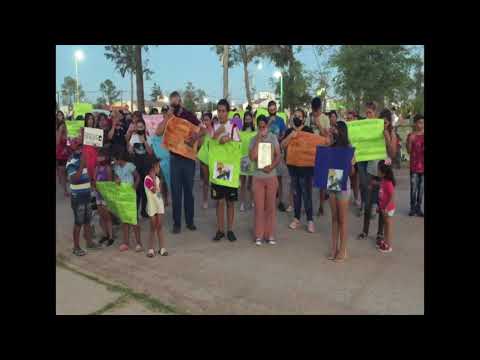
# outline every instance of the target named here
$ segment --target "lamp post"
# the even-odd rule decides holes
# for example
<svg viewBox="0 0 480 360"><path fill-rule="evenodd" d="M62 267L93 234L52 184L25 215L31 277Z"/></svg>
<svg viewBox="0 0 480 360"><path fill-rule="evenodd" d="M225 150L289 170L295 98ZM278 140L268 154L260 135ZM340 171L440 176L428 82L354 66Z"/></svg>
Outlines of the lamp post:
<svg viewBox="0 0 480 360"><path fill-rule="evenodd" d="M80 102L79 93L79 85L78 66L78 62L83 60L84 58L84 54L82 50L77 50L74 55L75 61L76 82L76 90L77 100L78 104Z"/></svg>
<svg viewBox="0 0 480 360"><path fill-rule="evenodd" d="M281 78L280 79L280 111L283 111L283 75L280 71L277 71L272 75L277 79Z"/></svg>

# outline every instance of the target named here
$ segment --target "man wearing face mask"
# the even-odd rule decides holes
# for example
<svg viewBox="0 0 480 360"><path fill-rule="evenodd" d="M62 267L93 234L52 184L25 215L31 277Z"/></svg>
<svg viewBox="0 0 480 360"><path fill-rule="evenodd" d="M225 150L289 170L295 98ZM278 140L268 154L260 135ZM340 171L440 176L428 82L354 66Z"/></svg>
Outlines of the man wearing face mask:
<svg viewBox="0 0 480 360"><path fill-rule="evenodd" d="M193 181L195 173L195 161L177 154L170 152L171 185L172 201L173 223L174 221L173 233L180 233L181 229L182 195L184 199L185 218L188 230L197 230L193 220L194 216ZM176 90L170 94L170 107L167 114L167 118L169 113L186 120L190 122L194 125L199 126L200 122L194 114L184 108L182 104L180 95ZM205 130L202 128L199 133L192 133L190 137L187 141L191 144L198 140ZM163 121L157 129L156 134L163 137L167 121Z"/></svg>
<svg viewBox="0 0 480 360"><path fill-rule="evenodd" d="M307 227L308 232L314 233L313 214L312 187L313 181L312 183L314 168L312 167L303 167L287 165L292 179L293 187L294 217L293 222L288 226L292 229L296 229L300 225L302 201L303 198L305 213L306 213L308 226ZM288 146L291 140L297 136L298 132L302 131L314 134L313 128L304 125L304 121L296 115L293 120L293 127L287 130L285 134L285 137L281 143L281 147L288 152ZM330 139L327 137L323 137L325 146L330 143Z"/></svg>

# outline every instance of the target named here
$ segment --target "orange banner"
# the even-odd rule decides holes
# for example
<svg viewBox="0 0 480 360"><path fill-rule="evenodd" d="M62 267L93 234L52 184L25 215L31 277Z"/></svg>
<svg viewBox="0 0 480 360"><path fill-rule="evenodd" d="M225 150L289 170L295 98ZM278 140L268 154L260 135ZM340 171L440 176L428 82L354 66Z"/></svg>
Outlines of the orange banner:
<svg viewBox="0 0 480 360"><path fill-rule="evenodd" d="M289 143L287 149L287 165L305 167L315 167L316 147L319 145L328 145L328 138L314 134L306 132L300 131Z"/></svg>
<svg viewBox="0 0 480 360"><path fill-rule="evenodd" d="M163 143L166 147L166 148L175 153L195 161L197 152L198 141L191 145L186 142L193 132L199 132L200 128L194 125L188 121L182 118L172 116L167 123L163 139Z"/></svg>

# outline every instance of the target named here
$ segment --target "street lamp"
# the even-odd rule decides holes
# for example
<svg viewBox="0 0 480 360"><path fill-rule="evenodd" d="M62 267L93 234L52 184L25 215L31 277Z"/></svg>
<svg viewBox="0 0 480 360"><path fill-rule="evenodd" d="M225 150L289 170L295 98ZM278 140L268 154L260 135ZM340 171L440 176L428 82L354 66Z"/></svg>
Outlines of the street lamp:
<svg viewBox="0 0 480 360"><path fill-rule="evenodd" d="M76 86L77 100L78 104L80 102L79 93L79 86L78 67L78 62L83 60L84 58L84 54L82 50L77 50L74 55L75 61L76 80Z"/></svg>
<svg viewBox="0 0 480 360"><path fill-rule="evenodd" d="M277 80L280 78L280 109L282 112L283 106L283 75L280 71L276 71L273 75Z"/></svg>

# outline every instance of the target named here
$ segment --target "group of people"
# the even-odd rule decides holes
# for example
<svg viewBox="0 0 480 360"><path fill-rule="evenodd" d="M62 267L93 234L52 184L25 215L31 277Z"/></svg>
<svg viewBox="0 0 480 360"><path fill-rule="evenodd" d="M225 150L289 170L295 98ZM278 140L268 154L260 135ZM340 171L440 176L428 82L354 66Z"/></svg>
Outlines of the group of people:
<svg viewBox="0 0 480 360"><path fill-rule="evenodd" d="M277 115L277 104L272 100L268 105L268 117L247 110L241 118L237 113L229 120L230 104L224 98L217 103L217 119L209 112L203 113L200 120L183 106L179 92L174 92L169 96L170 106L163 107L161 111L166 121L161 122L154 133L148 134L142 112L135 111L132 115L113 110L111 116L85 114L85 127L101 128L104 132L104 147L98 148L83 144L83 129L77 138L70 139L62 112L57 111L57 175L66 197L70 196L74 217L73 242L75 255L84 255L85 251L80 246L80 231L83 226L87 249L97 249L114 244L112 224L120 222L110 210L96 186L97 182L106 181L129 184L135 189L139 216L151 219L147 256L167 255L163 226L163 217L166 206L172 205L173 235L182 232L182 208L184 209L186 229L197 231L195 223L193 186L197 161L167 150L162 143L168 119L172 116L179 117L198 127L199 131L191 133L185 143L201 148L208 138L215 140L221 145L241 141L242 132L255 132L248 145L248 156L241 159L240 191L240 212L245 212L250 205L254 213L254 241L256 245L275 244L277 211L293 212L293 219L288 227L293 230L301 227L302 209L306 215L306 230L314 234L313 209L313 185L314 167L290 166L286 161L290 143L301 131L316 135L321 146L343 148L352 147L348 134L347 121L361 121L353 111L347 112L345 120L339 118L336 112L323 113L321 99L317 97L311 100L311 117L308 125L306 111L297 108L287 122ZM366 119L384 119L384 135L387 159L356 162L353 155L347 190L321 190L318 216L322 215L324 203L328 201L331 211L331 253L329 259L340 263L347 258L347 224L350 189L359 215L364 216L363 227L357 239L367 239L370 223L376 211L379 215L376 243L378 250L383 253L392 252L393 222L395 211L395 178L391 163L399 151L397 137L393 127L392 111L384 109L378 113L375 102L367 102L366 107ZM203 208L208 209L208 194L216 203L217 229L212 241L219 241L225 237L230 241L238 240L234 232L235 204L239 197L237 188L212 183L208 164L200 162ZM424 120L422 114L414 118L414 129L407 138L407 150L410 154L411 186L410 216L424 216L421 208L423 193L424 153ZM129 229L133 227L135 238L135 251L143 252L140 227L136 225L123 224L123 240L119 251L129 251ZM91 230L92 207L97 209L104 235L98 244L92 241ZM257 167L260 143L271 143L271 164L262 168ZM158 251L154 250L154 237L158 238ZM67 189L67 176L70 183L70 194ZM225 211L227 216L225 230Z"/></svg>

